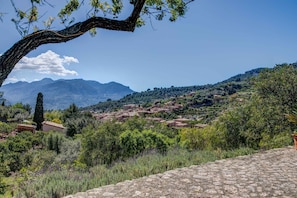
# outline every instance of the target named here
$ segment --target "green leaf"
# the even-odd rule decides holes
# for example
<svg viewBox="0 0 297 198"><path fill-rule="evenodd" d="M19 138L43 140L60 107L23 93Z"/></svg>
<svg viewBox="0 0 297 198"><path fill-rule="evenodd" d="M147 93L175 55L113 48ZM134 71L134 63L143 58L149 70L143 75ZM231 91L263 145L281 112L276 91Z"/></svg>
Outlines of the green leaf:
<svg viewBox="0 0 297 198"><path fill-rule="evenodd" d="M21 10L18 10L18 16L19 16L21 20L26 17L26 13Z"/></svg>

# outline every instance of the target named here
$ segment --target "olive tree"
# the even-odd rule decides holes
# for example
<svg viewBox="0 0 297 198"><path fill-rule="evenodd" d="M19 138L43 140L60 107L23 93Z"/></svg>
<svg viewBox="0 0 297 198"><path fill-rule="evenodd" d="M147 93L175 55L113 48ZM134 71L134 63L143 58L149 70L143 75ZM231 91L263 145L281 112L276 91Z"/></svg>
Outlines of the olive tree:
<svg viewBox="0 0 297 198"><path fill-rule="evenodd" d="M25 10L19 7L24 1L18 1L10 0L12 8L14 8L16 17L11 20L15 25L22 38L18 41L9 49L0 56L0 87L9 74L20 59L33 50L42 45L52 43L60 43L69 41L78 37L89 31L94 35L96 34L96 28L101 28L110 30L134 32L135 28L145 24L144 16L150 19L154 18L161 21L167 15L170 21L174 21L185 14L188 4L194 0L131 0L127 1L121 0L105 0L101 1L97 0L70 0L60 8L55 17L47 16L47 12L39 14L40 9L46 7L50 8L54 6L53 1L41 0L24 0L29 3L30 8ZM80 19L80 22L74 22L82 5L88 8L89 11L85 19ZM58 21L64 26L59 30L52 29L52 24ZM4 9L6 8L0 7L0 21L6 21ZM130 15L123 20L123 15L130 11ZM41 18L45 19L42 27L40 21ZM1 30L4 36L5 30Z"/></svg>

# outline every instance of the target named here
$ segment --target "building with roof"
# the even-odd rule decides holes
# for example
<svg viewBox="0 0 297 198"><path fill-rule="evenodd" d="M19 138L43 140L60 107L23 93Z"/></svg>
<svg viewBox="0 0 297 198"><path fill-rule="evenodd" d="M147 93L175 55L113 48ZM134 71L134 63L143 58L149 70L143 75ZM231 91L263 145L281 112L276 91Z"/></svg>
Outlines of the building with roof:
<svg viewBox="0 0 297 198"><path fill-rule="evenodd" d="M45 121L43 122L42 123L42 131L46 131L45 132L49 131L53 131L64 132L65 128L62 124L60 124L53 122L49 121Z"/></svg>

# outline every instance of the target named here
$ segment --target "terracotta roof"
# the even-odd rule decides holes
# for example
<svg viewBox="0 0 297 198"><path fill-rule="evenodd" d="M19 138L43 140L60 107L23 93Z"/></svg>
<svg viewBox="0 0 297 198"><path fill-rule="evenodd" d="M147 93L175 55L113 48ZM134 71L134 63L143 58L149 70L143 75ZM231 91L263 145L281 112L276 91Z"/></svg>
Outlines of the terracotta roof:
<svg viewBox="0 0 297 198"><path fill-rule="evenodd" d="M63 129L66 128L61 124L60 124L53 122L49 121L45 121L41 123L44 125L47 125L52 126Z"/></svg>

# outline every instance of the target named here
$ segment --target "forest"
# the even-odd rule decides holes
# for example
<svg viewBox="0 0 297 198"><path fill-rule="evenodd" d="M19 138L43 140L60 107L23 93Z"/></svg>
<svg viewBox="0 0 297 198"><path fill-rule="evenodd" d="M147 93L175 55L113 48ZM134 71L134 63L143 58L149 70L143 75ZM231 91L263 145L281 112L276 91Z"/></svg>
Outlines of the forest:
<svg viewBox="0 0 297 198"><path fill-rule="evenodd" d="M60 197L97 187L161 172L172 169L240 155L250 154L259 151L292 145L292 134L297 126L292 118L296 118L297 98L297 70L294 64L282 64L270 69L262 69L254 73L248 73L248 77L236 76L238 77L220 84L182 88L157 88L143 93L142 101L134 102L138 105L147 107L155 103L156 98L159 104L166 104L171 100L184 106L179 111L171 112L161 115L165 119L171 119L172 114L176 117L190 117L197 123L203 123L206 127L172 127L160 122L156 122L148 119L144 116L135 116L120 122L116 120L105 121L97 120L90 111L118 111L123 105L131 102L120 102L129 98L138 99L132 94L118 101L108 101L89 108L80 109L74 103L64 110L43 111L44 120L63 124L67 129L63 132L54 131L46 132L39 130L34 133L26 131L14 135L10 135L18 123L26 121L34 124L31 108L21 103L6 107L4 101L0 107L0 134L7 136L0 142L0 196L7 197ZM167 94L167 97L152 98L152 92L158 95ZM219 100L214 100L214 95L221 95ZM109 103L115 107L108 107ZM170 93L170 89L176 91ZM203 116L197 115L203 112Z"/></svg>

